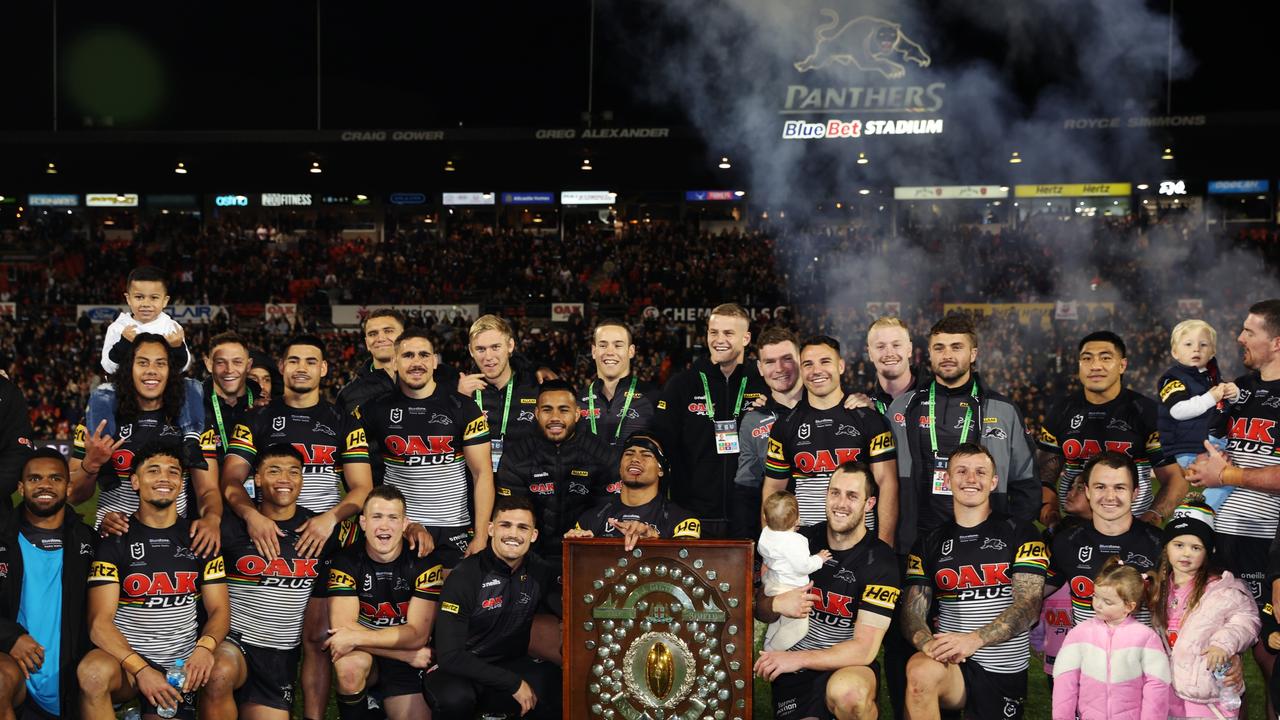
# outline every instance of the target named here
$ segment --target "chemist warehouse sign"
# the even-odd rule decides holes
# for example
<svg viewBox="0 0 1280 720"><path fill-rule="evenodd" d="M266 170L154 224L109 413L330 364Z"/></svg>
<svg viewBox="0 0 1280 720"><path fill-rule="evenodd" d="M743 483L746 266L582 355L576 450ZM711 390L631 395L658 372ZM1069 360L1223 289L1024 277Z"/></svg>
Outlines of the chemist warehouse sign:
<svg viewBox="0 0 1280 720"><path fill-rule="evenodd" d="M916 29L903 26L893 19L862 15L846 19L833 9L821 9L814 17L796 17L804 27L812 28L813 38L806 54L794 60L795 77L786 87L780 112L783 118L781 137L786 140L849 140L867 136L941 134L944 128L943 118L928 116L938 114L944 105L945 83L929 82L922 71L933 63L928 49L913 37ZM889 115L911 116L899 120Z"/></svg>

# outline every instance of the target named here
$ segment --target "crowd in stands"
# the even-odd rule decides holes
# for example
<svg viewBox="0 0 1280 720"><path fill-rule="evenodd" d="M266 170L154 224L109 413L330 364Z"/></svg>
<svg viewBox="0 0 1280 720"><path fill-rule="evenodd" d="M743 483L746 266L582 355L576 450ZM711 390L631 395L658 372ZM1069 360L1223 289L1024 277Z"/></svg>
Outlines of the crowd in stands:
<svg viewBox="0 0 1280 720"><path fill-rule="evenodd" d="M188 325L188 341L198 354L211 335L233 326L269 356L291 332L303 329L320 334L330 345L331 368L324 386L330 397L368 361L359 333L329 325L329 305L475 302L500 312L529 302L578 301L629 318L637 333L636 369L659 383L686 365L701 343L702 331L692 323L642 315L645 307L708 308L729 297L751 307L789 306L789 321L803 332L830 333L844 342L847 387L868 388L875 374L862 349L867 326L881 311L869 301L897 301L916 341L916 363L924 362L923 336L949 302L1052 302L1067 293L1081 301L1078 321L1033 315L1027 323L1006 312L980 316L980 372L1022 407L1029 425L1037 426L1052 399L1075 382L1075 342L1087 331L1109 327L1124 337L1130 350L1127 384L1149 395L1168 360L1169 329L1180 319L1171 297L1204 298L1202 316L1223 333L1218 346L1226 377L1239 370L1233 339L1242 311L1260 291L1243 282L1200 287L1186 280L1203 276L1214 257L1243 252L1263 277L1280 267L1280 240L1275 229L1252 228L1227 234L1182 217L1156 224L1134 220L1038 221L994 234L975 227L904 227L897 237L859 229L698 233L667 225L630 226L621 234L589 233L567 238L472 226L392 231L384 240L335 232L291 231L226 223L203 229L187 221L140 227L132 242L119 243L72 216L51 214L19 232L6 231L1 250L36 252L41 261L11 266L0 299L18 304L26 322L0 318L0 364L27 395L37 436L66 440L84 409L90 390L103 380L97 361L105 326L66 314L75 303L119 303L129 268L151 263L171 272L174 303L298 302L298 325L221 316L212 323ZM587 320L557 323L514 317L521 351L579 384L591 375ZM447 360L466 369L465 318L429 321Z"/></svg>

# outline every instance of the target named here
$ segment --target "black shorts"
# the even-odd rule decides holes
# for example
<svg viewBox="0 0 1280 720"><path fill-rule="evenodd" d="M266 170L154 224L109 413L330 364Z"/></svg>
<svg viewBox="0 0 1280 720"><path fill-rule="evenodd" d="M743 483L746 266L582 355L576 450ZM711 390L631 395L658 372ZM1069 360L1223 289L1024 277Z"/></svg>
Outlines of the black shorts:
<svg viewBox="0 0 1280 720"><path fill-rule="evenodd" d="M301 645L289 650L284 650L254 646L243 641L237 632L231 631L225 639L241 651L246 663L247 671L245 683L233 693L238 707L249 703L291 711L295 697L297 669L301 659Z"/></svg>
<svg viewBox="0 0 1280 720"><path fill-rule="evenodd" d="M381 697L391 697L418 694L422 693L423 670L414 667L405 662L389 658L374 656L377 673L376 680L373 687Z"/></svg>
<svg viewBox="0 0 1280 720"><path fill-rule="evenodd" d="M452 674L437 664L427 672L420 688L435 718L446 720L475 717L479 713L500 713L509 718L520 718L520 708L511 695L495 691L465 677ZM530 686L538 701L534 709L524 716L521 720L551 720L561 718L561 675L559 665L525 656L494 662L496 666L514 673Z"/></svg>
<svg viewBox="0 0 1280 720"><path fill-rule="evenodd" d="M196 692L182 693L183 699L179 705L175 717L179 720L196 720ZM137 696L142 716L157 714L157 707L149 703L140 691ZM139 654L151 667L157 670L162 674L167 674L166 668L159 664Z"/></svg>
<svg viewBox="0 0 1280 720"><path fill-rule="evenodd" d="M835 717L826 706L826 690L828 682L835 671L822 671L801 670L779 676L772 684L772 693L775 720L800 720L810 718L819 718L824 720ZM875 675L878 689L880 670L878 662L874 662L867 666Z"/></svg>
<svg viewBox="0 0 1280 720"><path fill-rule="evenodd" d="M473 535L471 526L446 527L434 526L425 527L434 540L435 550L445 569L452 569L465 555Z"/></svg>
<svg viewBox="0 0 1280 720"><path fill-rule="evenodd" d="M1260 609L1270 601L1270 593L1266 579L1266 571L1271 540L1251 537L1222 534L1216 534L1214 559L1225 569L1229 571L1244 583L1251 593Z"/></svg>
<svg viewBox="0 0 1280 720"><path fill-rule="evenodd" d="M997 673L986 670L971 658L959 665L965 686L965 701L964 718L975 720L988 720L994 718L1004 718L1008 720L1020 720L1023 716L1027 690L1027 671L1012 673Z"/></svg>

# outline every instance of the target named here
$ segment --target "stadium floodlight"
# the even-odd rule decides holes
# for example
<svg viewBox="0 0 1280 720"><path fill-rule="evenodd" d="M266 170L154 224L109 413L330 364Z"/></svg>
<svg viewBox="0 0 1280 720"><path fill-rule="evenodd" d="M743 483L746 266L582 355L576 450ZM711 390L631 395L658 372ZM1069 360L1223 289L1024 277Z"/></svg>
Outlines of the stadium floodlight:
<svg viewBox="0 0 1280 720"><path fill-rule="evenodd" d="M858 193L861 195L865 196L871 194L871 190L866 188L861 188L863 189L859 189Z"/></svg>
<svg viewBox="0 0 1280 720"><path fill-rule="evenodd" d="M859 152L856 160L857 164L864 165L870 162L866 156L865 152Z"/></svg>
<svg viewBox="0 0 1280 720"><path fill-rule="evenodd" d="M185 175L189 171L185 168L185 164L182 162L178 162L174 170L175 174Z"/></svg>
<svg viewBox="0 0 1280 720"><path fill-rule="evenodd" d="M308 171L312 174L321 174L323 171L318 161L313 161Z"/></svg>
<svg viewBox="0 0 1280 720"><path fill-rule="evenodd" d="M1009 186L1000 186L1000 190L1007 193L1010 189Z"/></svg>
<svg viewBox="0 0 1280 720"><path fill-rule="evenodd" d="M1009 160L1009 164L1018 164L1022 163L1022 159L1018 151L1013 151Z"/></svg>
<svg viewBox="0 0 1280 720"><path fill-rule="evenodd" d="M730 169L732 167L727 156L722 156L718 165L718 168L724 170Z"/></svg>
<svg viewBox="0 0 1280 720"><path fill-rule="evenodd" d="M591 171L593 168L590 159L584 159L580 167L580 170L585 171Z"/></svg>
<svg viewBox="0 0 1280 720"><path fill-rule="evenodd" d="M58 174L58 170L55 163L49 162L46 167L45 172L51 175Z"/></svg>
<svg viewBox="0 0 1280 720"><path fill-rule="evenodd" d="M741 190L737 190L733 192L735 196L736 197L740 198L745 196L746 192Z"/></svg>
<svg viewBox="0 0 1280 720"><path fill-rule="evenodd" d="M1149 188L1149 184L1145 183L1141 183L1136 185L1136 189L1141 190L1146 190Z"/></svg>
<svg viewBox="0 0 1280 720"><path fill-rule="evenodd" d="M1166 147L1163 151L1161 158L1163 160L1170 161L1174 159L1172 148Z"/></svg>

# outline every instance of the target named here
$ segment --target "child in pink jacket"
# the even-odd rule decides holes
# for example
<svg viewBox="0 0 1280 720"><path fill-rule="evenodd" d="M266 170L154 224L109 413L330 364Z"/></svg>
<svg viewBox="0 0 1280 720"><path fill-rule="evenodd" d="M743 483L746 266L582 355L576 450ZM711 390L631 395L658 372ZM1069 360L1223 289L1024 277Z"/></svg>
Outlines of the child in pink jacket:
<svg viewBox="0 0 1280 720"><path fill-rule="evenodd" d="M1093 618L1076 626L1068 633L1056 659L1053 676L1052 715L1054 720L1161 720L1168 718L1170 668L1163 644L1153 630L1132 617L1145 596L1145 584L1140 572L1114 556L1106 561L1094 580Z"/></svg>
<svg viewBox="0 0 1280 720"><path fill-rule="evenodd" d="M1209 524L1193 517L1175 517L1164 529L1164 548L1152 590L1152 622L1169 649L1172 676L1169 718L1238 718L1239 708L1222 704L1222 690L1213 674L1216 668L1227 665L1232 657L1250 648L1258 638L1261 622L1255 602L1248 588L1228 572L1219 570L1212 560L1215 533Z"/></svg>

